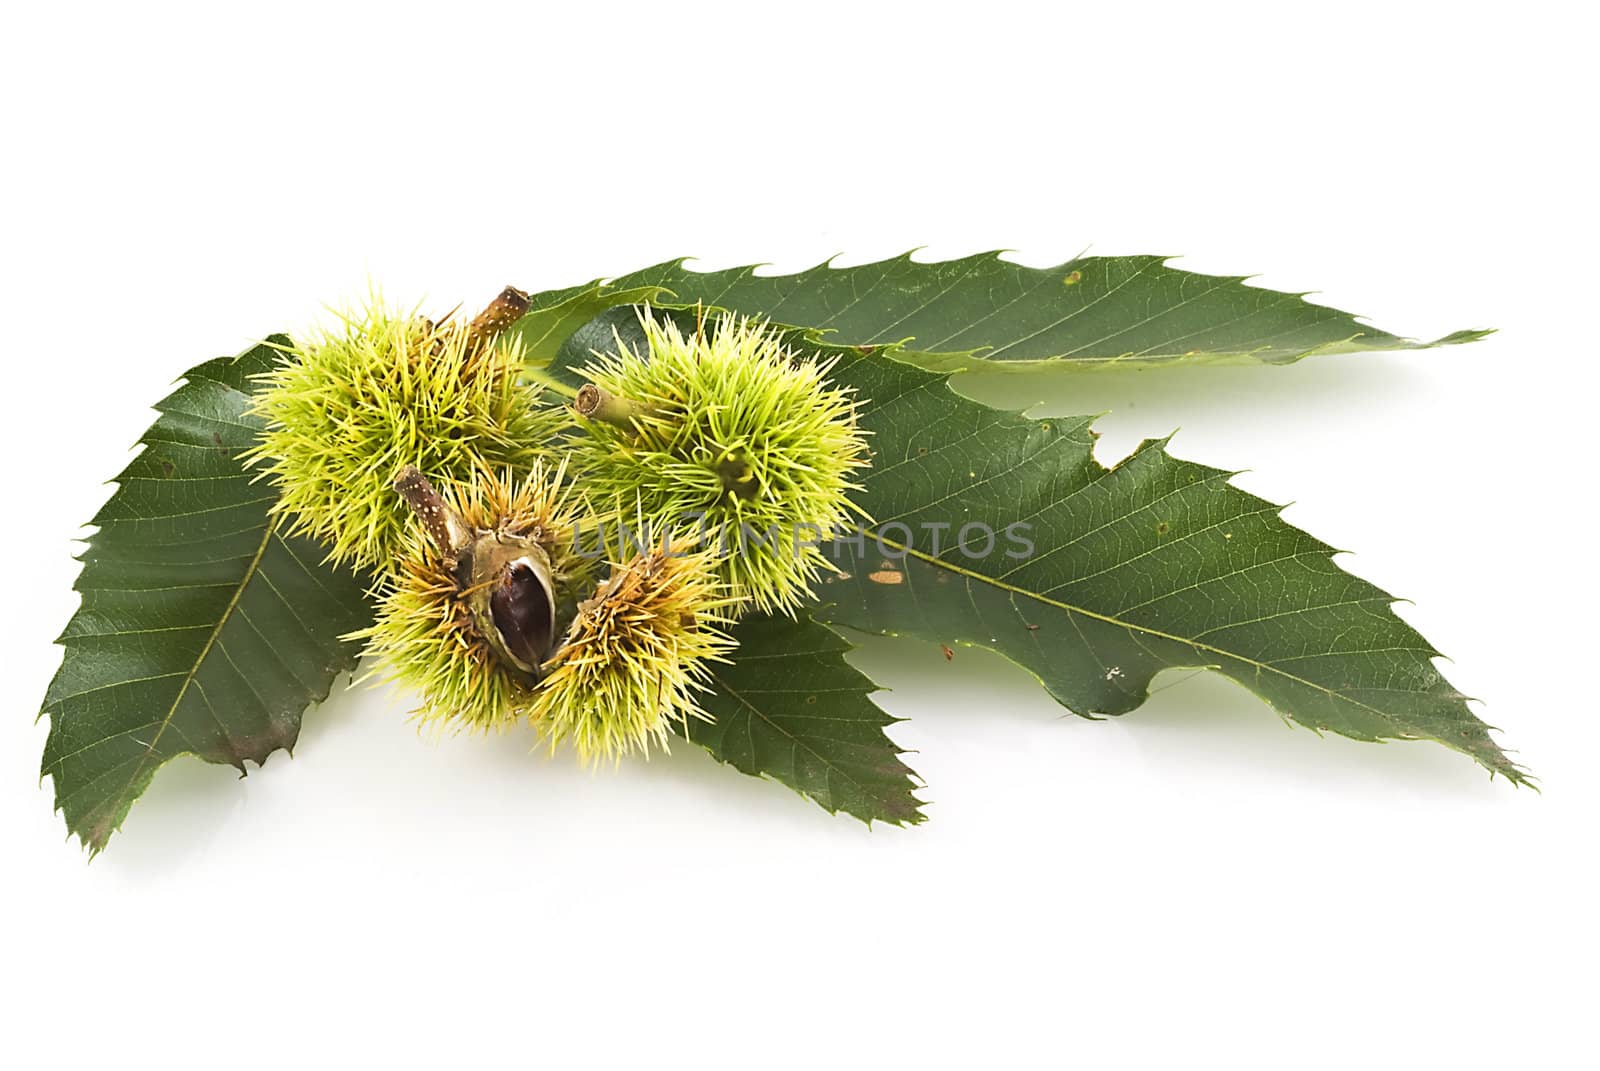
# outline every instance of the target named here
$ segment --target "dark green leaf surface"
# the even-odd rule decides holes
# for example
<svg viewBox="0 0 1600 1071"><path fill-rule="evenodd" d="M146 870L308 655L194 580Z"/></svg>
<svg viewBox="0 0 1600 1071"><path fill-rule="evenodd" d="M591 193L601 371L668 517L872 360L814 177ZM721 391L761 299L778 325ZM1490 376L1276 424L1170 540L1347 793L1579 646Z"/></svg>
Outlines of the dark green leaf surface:
<svg viewBox="0 0 1600 1071"><path fill-rule="evenodd" d="M276 351L262 344L235 358L219 358L189 370L182 385L157 406L160 416L141 441L145 449L117 478L118 489L96 516L77 584L82 604L59 639L66 652L42 707L51 724L41 771L53 778L57 804L71 830L95 853L102 849L163 762L184 753L244 769L244 760L262 761L275 749L293 747L306 705L325 698L337 673L353 668L361 648L339 637L371 622L361 579L322 564L325 550L306 539L282 536L267 512L276 494L234 460L260 430L256 419L245 414L250 376L268 369Z"/></svg>
<svg viewBox="0 0 1600 1071"><path fill-rule="evenodd" d="M1092 457L1091 418L1028 419L958 397L942 379L879 357L859 356L842 361L835 375L873 402L864 409L876 456L859 502L875 520L859 557L849 543L836 544L847 576L825 584L820 619L853 628L991 648L1031 670L1059 702L1082 714L1121 714L1144 702L1152 676L1167 667L1210 667L1241 683L1299 724L1364 740L1433 739L1462 752L1515 783L1526 779L1432 663L1438 652L1390 610L1394 598L1334 564L1334 549L1280 519L1281 508L1232 486L1228 472L1173 458L1162 442L1148 441L1109 471ZM975 528L960 547L962 528L976 519L998 532L994 551Z"/></svg>
<svg viewBox="0 0 1600 1071"><path fill-rule="evenodd" d="M870 823L914 824L922 820L914 775L901 759L902 751L885 735L884 728L896 721L869 699L877 686L843 659L850 645L832 630L802 617L798 620L758 616L744 619L734 632L740 644L731 664L718 666L705 706L715 722L692 721L683 731L689 739L738 771L775 780L814 800L831 813L844 812Z"/></svg>
<svg viewBox="0 0 1600 1071"><path fill-rule="evenodd" d="M901 357L938 371L977 366L1024 370L1048 366L1081 368L1133 363L1257 360L1284 364L1312 354L1423 348L1476 340L1487 331L1459 331L1431 342L1414 342L1364 324L1348 313L1305 301L1303 296L1246 285L1246 277L1211 276L1175 269L1159 256L1083 257L1049 268L1031 269L990 253L924 264L905 256L856 267L832 268L825 264L797 274L760 276L755 265L704 273L687 270L682 260L664 263L612 280L615 288L661 287L684 305L698 303L826 332L829 341L842 345L904 345Z"/></svg>
<svg viewBox="0 0 1600 1071"><path fill-rule="evenodd" d="M1081 715L1125 713L1143 703L1153 675L1168 667L1209 667L1242 683L1299 724L1360 739L1435 739L1515 782L1527 780L1432 663L1438 652L1391 611L1393 597L1335 565L1332 548L1281 520L1279 507L1234 488L1229 473L1173 458L1161 442L1147 442L1111 470L1093 459L1092 417L1031 419L968 400L951 390L945 378L873 353L821 347L840 356L833 377L858 392L874 457L857 500L876 522L860 534L860 548L842 539L831 546L845 576L825 583L813 617L834 626L993 649L1030 670L1059 702ZM614 331L632 342L639 329L632 309L616 309L576 333L563 357L610 344ZM975 521L996 532L992 550L977 529L961 531Z"/></svg>

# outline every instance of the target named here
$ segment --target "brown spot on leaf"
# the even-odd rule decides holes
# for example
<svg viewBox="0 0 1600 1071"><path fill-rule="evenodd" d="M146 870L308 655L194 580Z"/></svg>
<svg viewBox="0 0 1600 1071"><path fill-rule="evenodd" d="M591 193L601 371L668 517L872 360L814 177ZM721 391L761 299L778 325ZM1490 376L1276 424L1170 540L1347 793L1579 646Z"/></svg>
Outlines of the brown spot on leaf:
<svg viewBox="0 0 1600 1071"><path fill-rule="evenodd" d="M874 583L891 586L903 584L905 575L893 569L883 569L868 574L868 579Z"/></svg>
<svg viewBox="0 0 1600 1071"><path fill-rule="evenodd" d="M175 466L170 460L162 460L160 463L164 475L171 477L175 472Z"/></svg>
<svg viewBox="0 0 1600 1071"><path fill-rule="evenodd" d="M1079 270L1072 270L1063 280L1063 286L1073 286L1078 284L1082 279L1082 272Z"/></svg>
<svg viewBox="0 0 1600 1071"><path fill-rule="evenodd" d="M947 662L948 661L952 661L954 656L954 651L948 646L941 643L940 648Z"/></svg>
<svg viewBox="0 0 1600 1071"><path fill-rule="evenodd" d="M112 812L108 811L87 827L81 835L83 840L89 845L92 850L97 852L105 847L110 837L119 827L114 824L114 816Z"/></svg>

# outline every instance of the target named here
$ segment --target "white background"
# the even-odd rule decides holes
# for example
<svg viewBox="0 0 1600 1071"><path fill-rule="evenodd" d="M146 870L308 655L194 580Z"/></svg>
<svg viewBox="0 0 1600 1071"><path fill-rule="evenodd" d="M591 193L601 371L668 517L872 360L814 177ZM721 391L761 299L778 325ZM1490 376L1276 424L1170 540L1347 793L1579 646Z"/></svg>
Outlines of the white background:
<svg viewBox="0 0 1600 1071"><path fill-rule="evenodd" d="M204 5L27 5L8 12L0 45L6 486L5 718L0 723L0 1061L12 1067L127 1066L513 1065L746 1066L1594 1066L1596 785L1600 780L1593 682L1594 213L1592 31L1567 4L1123 6L811 3L777 5ZM1020 672L981 652L866 640L853 661L895 690L882 697L929 788L927 825L870 830L689 749L594 776L529 752L530 738L422 740L393 693L349 693L308 714L300 748L246 778L187 759L166 768L104 856L87 866L36 777L47 726L32 719L60 655L50 642L74 610L72 542L178 372L383 285L391 298L476 307L506 283L541 290L695 253L707 267L873 260L920 244L931 259L1002 247L1039 266L1080 253L1178 253L1192 270L1254 273L1412 336L1497 326L1488 342L1436 352L1315 359L1296 366L1064 375L1025 386L1054 412L1104 411L1105 459L1180 425L1178 455L1249 472L1237 481L1351 555L1347 567L1416 602L1399 611L1456 660L1446 670L1542 779L1544 794L1513 790L1440 746L1319 740L1222 680L1175 678L1140 712L1103 724L1067 717Z"/></svg>

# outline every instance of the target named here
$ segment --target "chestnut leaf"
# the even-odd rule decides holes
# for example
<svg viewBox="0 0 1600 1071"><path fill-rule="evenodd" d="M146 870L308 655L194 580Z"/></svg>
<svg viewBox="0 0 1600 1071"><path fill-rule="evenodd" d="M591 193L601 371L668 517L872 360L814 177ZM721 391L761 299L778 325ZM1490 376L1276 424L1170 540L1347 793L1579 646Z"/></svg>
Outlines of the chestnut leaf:
<svg viewBox="0 0 1600 1071"><path fill-rule="evenodd" d="M1080 715L1123 714L1144 703L1154 674L1173 667L1208 668L1237 681L1301 726L1363 740L1433 740L1463 753L1515 784L1528 781L1433 663L1440 653L1390 609L1397 599L1334 562L1335 549L1281 519L1281 507L1233 486L1232 473L1175 458L1164 440L1148 440L1110 469L1093 457L1093 417L1029 418L972 401L952 391L945 378L887 359L881 352L845 354L833 371L836 380L857 390L875 454L857 501L873 519L860 539L832 545L842 574L821 585L816 617L833 625L992 649L1031 671L1057 701Z"/></svg>
<svg viewBox="0 0 1600 1071"><path fill-rule="evenodd" d="M1428 348L1477 340L1490 332L1465 329L1425 343L1406 339L1363 323L1349 313L1305 301L1303 295L1246 285L1247 277L1208 275L1172 268L1162 256L1080 257L1049 268L1030 268L988 253L940 262L917 262L907 255L854 267L832 268L828 263L794 274L756 275L758 264L710 272L689 271L681 258L612 279L615 290L661 287L675 304L712 306L818 331L838 345L901 345L903 358L940 372L989 365L1010 370L1101 367L1114 364L1221 363L1255 360L1282 365L1312 354Z"/></svg>
<svg viewBox="0 0 1600 1071"><path fill-rule="evenodd" d="M278 351L263 343L233 358L218 358L187 371L182 385L156 406L160 415L141 440L143 450L116 478L117 490L95 517L76 585L82 604L57 641L66 651L42 706L51 723L41 771L53 779L56 807L92 855L101 851L164 762L184 753L238 768L295 744L306 706L326 698L337 675L355 667L361 647L340 637L371 623L363 577L322 563L327 550L309 539L285 535L269 510L277 494L236 459L260 431L260 419L246 413L252 376L271 368Z"/></svg>
<svg viewBox="0 0 1600 1071"><path fill-rule="evenodd" d="M831 813L845 812L868 823L915 824L924 820L915 791L919 782L884 729L899 720L883 711L869 697L879 687L842 657L852 646L832 630L803 617L755 615L742 620L732 634L739 644L729 663L714 666L711 690L702 702L714 721L692 720L676 729L720 761L742 772L775 780L811 799Z"/></svg>

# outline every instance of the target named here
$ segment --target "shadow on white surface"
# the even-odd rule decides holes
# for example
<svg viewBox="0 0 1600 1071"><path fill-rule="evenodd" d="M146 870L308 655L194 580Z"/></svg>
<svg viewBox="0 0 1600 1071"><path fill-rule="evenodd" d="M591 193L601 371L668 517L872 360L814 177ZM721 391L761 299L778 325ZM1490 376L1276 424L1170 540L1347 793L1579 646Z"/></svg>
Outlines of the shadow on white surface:
<svg viewBox="0 0 1600 1071"><path fill-rule="evenodd" d="M286 755L278 753L262 769L249 764L249 775L244 777L231 767L207 763L191 756L182 756L163 765L147 790L134 804L120 831L112 836L108 850L95 859L92 866L127 873L166 874L186 862L205 859L240 811L246 806L249 793L288 762Z"/></svg>
<svg viewBox="0 0 1600 1071"><path fill-rule="evenodd" d="M991 405L1028 411L1031 416L1105 414L1095 424L1103 439L1096 454L1107 465L1126 455L1140 439L1162 436L1180 428L1202 428L1222 421L1234 431L1240 425L1285 423L1304 436L1308 427L1335 430L1347 424L1352 417L1403 399L1426 397L1429 378L1412 366L1412 360L1449 360L1451 349L1425 354L1348 354L1307 360L1285 367L1256 363L1219 366L1122 367L1087 370L1065 368L1051 375L1026 377L1001 372L975 371L956 376L951 383L959 392ZM1231 458L1196 458L1215 465L1229 465Z"/></svg>

